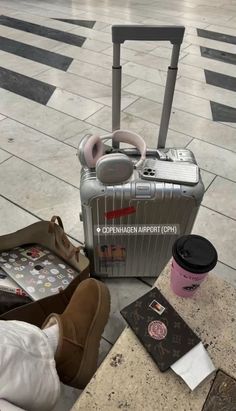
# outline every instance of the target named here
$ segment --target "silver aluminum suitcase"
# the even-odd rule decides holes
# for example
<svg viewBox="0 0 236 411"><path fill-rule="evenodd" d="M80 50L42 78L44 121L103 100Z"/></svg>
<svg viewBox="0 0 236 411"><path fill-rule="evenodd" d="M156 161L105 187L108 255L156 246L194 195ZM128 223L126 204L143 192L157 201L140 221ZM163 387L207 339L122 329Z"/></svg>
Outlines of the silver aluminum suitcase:
<svg viewBox="0 0 236 411"><path fill-rule="evenodd" d="M104 185L97 179L95 169L83 168L81 172L81 182L80 186L82 211L81 215L84 227L85 245L86 252L91 262L91 274L96 276L111 277L155 277L159 275L171 256L173 242L181 235L190 233L198 211L204 192L204 188L196 161L192 153L186 149L165 148L176 78L180 47L184 33L184 27L178 26L129 26L117 25L112 27L113 53L112 84L112 130L120 129L121 86L120 46L125 40L170 41L173 46L171 62L168 72L157 149L148 149L146 160L141 169L134 169L132 177L126 183L113 185ZM121 149L132 158L138 158L137 149ZM118 150L117 142L108 152Z"/></svg>

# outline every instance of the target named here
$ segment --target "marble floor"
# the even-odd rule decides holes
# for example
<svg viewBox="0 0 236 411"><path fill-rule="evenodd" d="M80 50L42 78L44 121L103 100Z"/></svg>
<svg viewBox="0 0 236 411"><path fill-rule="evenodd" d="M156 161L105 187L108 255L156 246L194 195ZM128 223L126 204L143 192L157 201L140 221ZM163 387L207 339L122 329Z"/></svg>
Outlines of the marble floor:
<svg viewBox="0 0 236 411"><path fill-rule="evenodd" d="M186 27L184 40L181 51L178 77L167 144L171 146L187 147L193 151L201 168L206 192L193 231L208 237L218 249L219 259L215 273L236 286L236 75L236 0L119 0L4 0L0 1L0 235L13 231L41 219L47 219L56 214L62 217L67 232L74 240L83 242L83 230L79 220L80 204L79 192L80 168L76 155L76 148L81 137L88 132L105 133L111 129L111 69L112 57L111 24L180 24ZM143 135L150 146L155 144L170 52L170 44L163 42L126 42L122 49L123 81L122 110L122 125ZM101 346L101 360L120 334L125 325L119 313L120 309L147 291L153 282L137 279L107 280L112 296L112 310L109 323L105 330ZM61 410L66 411L79 393L65 391Z"/></svg>

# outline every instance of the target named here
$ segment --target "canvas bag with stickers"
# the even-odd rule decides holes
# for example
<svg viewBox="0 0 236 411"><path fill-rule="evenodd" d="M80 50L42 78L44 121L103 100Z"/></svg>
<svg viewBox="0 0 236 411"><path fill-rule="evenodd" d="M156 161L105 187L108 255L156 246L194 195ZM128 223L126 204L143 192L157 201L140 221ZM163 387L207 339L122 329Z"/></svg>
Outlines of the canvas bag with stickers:
<svg viewBox="0 0 236 411"><path fill-rule="evenodd" d="M12 295L5 293L0 293L0 299L1 311L0 320L15 320L24 321L40 327L48 315L53 312L60 314L64 311L74 291L80 282L89 276L89 260L81 253L81 247L75 247L68 238L65 233L62 221L59 216L53 216L51 221L40 221L22 229L10 234L0 236L0 252L13 249L17 247L29 244L37 244L43 246L62 259L79 273L70 283L65 289L54 295L32 302L26 297Z"/></svg>

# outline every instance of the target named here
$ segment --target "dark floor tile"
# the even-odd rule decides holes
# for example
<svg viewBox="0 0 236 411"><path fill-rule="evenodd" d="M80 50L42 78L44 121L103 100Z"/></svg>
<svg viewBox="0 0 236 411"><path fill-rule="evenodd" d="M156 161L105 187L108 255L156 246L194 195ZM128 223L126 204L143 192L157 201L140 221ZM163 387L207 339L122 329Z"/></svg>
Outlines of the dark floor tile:
<svg viewBox="0 0 236 411"><path fill-rule="evenodd" d="M202 29L197 29L197 32L198 36L206 38L224 42L234 44L236 44L236 36L229 35L221 33L210 31Z"/></svg>
<svg viewBox="0 0 236 411"><path fill-rule="evenodd" d="M97 21L86 20L70 19L54 18L54 20L56 20L72 24L89 28L93 28L96 22Z"/></svg>
<svg viewBox="0 0 236 411"><path fill-rule="evenodd" d="M6 16L0 16L0 24L20 30L28 32L44 37L63 42L72 45L81 47L86 39L85 37L79 36L66 32L50 28L33 23L31 23L21 20Z"/></svg>
<svg viewBox="0 0 236 411"><path fill-rule="evenodd" d="M224 105L211 101L210 101L213 119L214 121L225 122L229 122L236 123L236 109L232 107Z"/></svg>
<svg viewBox="0 0 236 411"><path fill-rule="evenodd" d="M234 77L226 75L219 73L214 72L209 70L204 70L205 73L206 83L212 85L226 89L233 91L236 91L236 77Z"/></svg>
<svg viewBox="0 0 236 411"><path fill-rule="evenodd" d="M222 62L231 64L236 65L236 54L226 52L201 46L200 45L201 54L204 58L205 57L212 59L217 60Z"/></svg>
<svg viewBox="0 0 236 411"><path fill-rule="evenodd" d="M4 68L0 67L0 87L37 102L46 105L51 96L56 88L56 87L35 79L29 77L15 72Z"/></svg>
<svg viewBox="0 0 236 411"><path fill-rule="evenodd" d="M29 45L10 39L0 36L0 50L1 50L35 61L61 70L66 71L70 65L73 59L66 56Z"/></svg>

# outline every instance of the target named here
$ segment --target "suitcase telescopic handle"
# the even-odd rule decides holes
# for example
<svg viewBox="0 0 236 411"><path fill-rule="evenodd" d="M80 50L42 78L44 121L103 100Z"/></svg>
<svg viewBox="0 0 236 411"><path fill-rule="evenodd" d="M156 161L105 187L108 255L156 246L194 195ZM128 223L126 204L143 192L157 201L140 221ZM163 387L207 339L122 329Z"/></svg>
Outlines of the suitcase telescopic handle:
<svg viewBox="0 0 236 411"><path fill-rule="evenodd" d="M183 39L185 28L182 26L161 26L139 25L113 25L112 28L113 54L112 79L112 131L120 129L121 97L121 82L122 68L120 64L120 45L127 40L140 41L169 41L173 45L170 65L168 68L166 84L161 118L158 139L157 148L161 148L165 147L171 112L175 86L178 68L178 64L180 48ZM119 143L113 142L113 148L119 148Z"/></svg>
<svg viewBox="0 0 236 411"><path fill-rule="evenodd" d="M113 43L119 44L123 43L127 40L146 41L169 41L173 44L181 44L183 40L184 32L184 26L165 26L143 25L145 26L137 25L112 25L112 39Z"/></svg>

